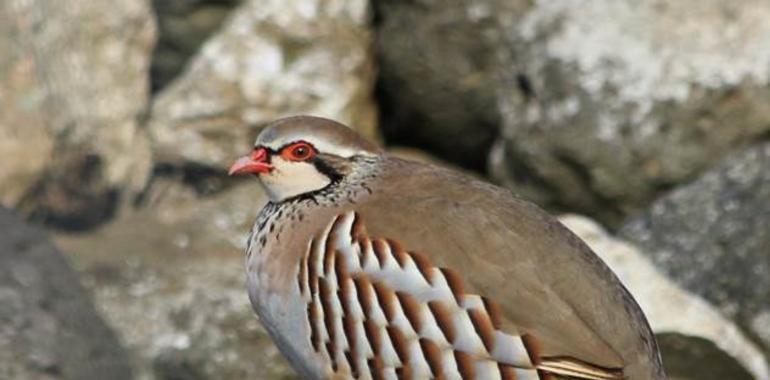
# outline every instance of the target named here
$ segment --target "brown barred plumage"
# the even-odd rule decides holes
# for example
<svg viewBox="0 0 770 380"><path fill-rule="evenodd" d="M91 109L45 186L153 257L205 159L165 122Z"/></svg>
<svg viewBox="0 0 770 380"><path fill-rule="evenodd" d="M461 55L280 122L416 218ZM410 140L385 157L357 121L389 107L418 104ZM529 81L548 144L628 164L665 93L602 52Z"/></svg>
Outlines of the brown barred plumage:
<svg viewBox="0 0 770 380"><path fill-rule="evenodd" d="M331 372L350 371L352 378L440 378L453 379L492 378L530 380L544 380L553 378L550 374L570 371L570 366L580 363L555 364L538 356L536 337L514 331L503 331L501 311L493 300L466 292L461 275L448 268L435 267L422 255L407 251L394 240L366 237L363 219L353 211L336 217L320 236L314 237L297 268L297 286L307 302L307 321L310 333L308 339L313 348L329 359ZM620 379L622 375L612 370L596 369L609 379ZM543 368L537 366L542 363L551 363Z"/></svg>

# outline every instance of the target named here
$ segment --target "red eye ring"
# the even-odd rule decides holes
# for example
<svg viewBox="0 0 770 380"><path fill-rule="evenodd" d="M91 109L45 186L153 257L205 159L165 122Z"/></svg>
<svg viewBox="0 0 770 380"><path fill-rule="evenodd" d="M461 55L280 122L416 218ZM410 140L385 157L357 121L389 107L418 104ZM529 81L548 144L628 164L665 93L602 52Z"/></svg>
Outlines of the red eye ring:
<svg viewBox="0 0 770 380"><path fill-rule="evenodd" d="M299 141L301 142L294 143L283 148L281 152L281 156L287 160L296 161L306 161L316 156L316 152L312 145L305 142Z"/></svg>

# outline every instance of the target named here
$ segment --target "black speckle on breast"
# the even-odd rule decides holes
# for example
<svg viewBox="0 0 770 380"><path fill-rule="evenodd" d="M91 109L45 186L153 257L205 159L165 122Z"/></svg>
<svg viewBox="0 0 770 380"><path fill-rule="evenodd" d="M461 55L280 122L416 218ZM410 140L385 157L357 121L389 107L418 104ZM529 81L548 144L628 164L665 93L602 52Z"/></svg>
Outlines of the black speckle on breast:
<svg viewBox="0 0 770 380"><path fill-rule="evenodd" d="M259 213L247 245L247 255L258 254L268 254L264 249L269 239L279 240L285 225L289 224L293 228L294 221L303 222L306 217L306 213L315 208L340 205L343 201L355 203L356 198L365 192L370 194L374 193L366 182L377 177L378 172L376 169L377 159L369 157L358 157L360 170L353 175L348 175L335 186L329 186L310 195L295 197L278 203L268 202ZM259 248L254 247L255 243L259 243Z"/></svg>

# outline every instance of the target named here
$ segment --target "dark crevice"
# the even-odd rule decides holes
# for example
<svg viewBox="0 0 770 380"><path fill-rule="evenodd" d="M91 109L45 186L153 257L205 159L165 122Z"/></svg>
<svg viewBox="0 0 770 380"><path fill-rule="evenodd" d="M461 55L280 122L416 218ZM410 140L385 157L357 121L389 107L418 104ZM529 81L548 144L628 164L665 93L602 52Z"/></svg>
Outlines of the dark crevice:
<svg viewBox="0 0 770 380"><path fill-rule="evenodd" d="M58 230L73 232L83 231L97 226L111 219L116 213L119 203L119 189L107 186L102 178L103 170L102 158L95 154L81 154L77 155L62 155L61 162L65 164L48 173L23 197L18 208L28 215L30 220Z"/></svg>
<svg viewBox="0 0 770 380"><path fill-rule="evenodd" d="M664 362L667 374L672 377L678 377L695 378L703 380L719 380L723 379L740 380L748 380L754 378L739 362L723 351L712 342L698 337L687 336L675 333L665 333L657 336L662 356L666 359ZM700 363L693 367L692 363Z"/></svg>
<svg viewBox="0 0 770 380"><path fill-rule="evenodd" d="M770 126L768 126L765 131L761 133L758 135L757 140L760 144L770 142Z"/></svg>
<svg viewBox="0 0 770 380"><path fill-rule="evenodd" d="M62 209L43 204L30 213L29 218L32 222L40 223L57 230L72 232L79 232L88 230L100 225L110 220L114 216L117 209L119 198L119 192L115 189L110 189L101 193L95 194L72 194L78 198L71 201L82 206L65 209Z"/></svg>
<svg viewBox="0 0 770 380"><path fill-rule="evenodd" d="M526 164L526 160L522 159L515 151L506 152L508 157L506 159L508 172L516 184L526 189L538 189L541 201L535 199L531 199L542 207L553 210L568 210L567 206L559 202L559 195L562 191L540 175L536 168Z"/></svg>
<svg viewBox="0 0 770 380"><path fill-rule="evenodd" d="M569 155L562 152L554 152L553 157L570 170L576 177L583 186L584 188L588 189L592 188L593 177L589 169L575 158Z"/></svg>
<svg viewBox="0 0 770 380"><path fill-rule="evenodd" d="M491 148L501 126L482 120L474 120L474 125L461 128L464 133L473 133L475 136L464 136L457 131L453 136L446 135L442 136L435 133L439 129L436 125L435 117L425 115L418 109L411 109L405 106L399 98L398 85L392 81L388 84L384 84L381 75L377 80L375 88L375 98L380 109L380 117L379 124L387 146L402 146L418 148L446 161L480 173L485 173L487 166L487 153ZM473 149L469 151L466 139L474 139Z"/></svg>
<svg viewBox="0 0 770 380"><path fill-rule="evenodd" d="M576 179L580 182L582 188L589 192L592 198L590 202L594 204L594 208L602 208L602 213L601 218L608 226L611 230L620 221L625 213L617 207L617 200L611 198L604 195L597 191L594 185L594 179L589 167L588 167L573 157L562 152L554 152L554 158L570 170L574 174ZM579 210L585 212L590 210Z"/></svg>
<svg viewBox="0 0 770 380"><path fill-rule="evenodd" d="M383 17L383 13L382 8L383 6L382 1L376 0L371 3L372 14L371 25L373 30L376 30L378 26L382 25Z"/></svg>
<svg viewBox="0 0 770 380"><path fill-rule="evenodd" d="M520 73L516 75L516 83L518 88L523 95L527 100L536 99L537 95L531 82L527 76Z"/></svg>
<svg viewBox="0 0 770 380"><path fill-rule="evenodd" d="M519 188L523 196L538 204L553 213L578 213L592 216L605 222L610 230L616 227L624 214L622 210L618 208L616 200L597 193L592 186L593 178L588 168L578 161L564 153L553 152L552 156L568 169L579 183L580 190L589 193L591 197L581 202L569 201L575 198L566 192L571 190L555 184L547 177L543 177L535 166L528 164L529 160L523 158L514 149L510 149L506 151L507 172L509 177L515 183L514 188ZM597 213L597 209L602 211Z"/></svg>
<svg viewBox="0 0 770 380"><path fill-rule="evenodd" d="M430 21L432 12L436 11L436 4L409 0L373 1L374 54L379 66L374 95L380 110L379 119L380 130L387 145L413 147L427 152L443 160L480 173L485 173L487 168L487 155L497 137L501 124L493 89L483 88L489 84L494 59L481 39L459 32L455 28ZM436 50L443 50L444 62L435 62L428 57ZM450 61L453 56L460 56L467 65L457 64ZM425 18L425 28L412 25L418 18ZM475 84L462 85L464 78ZM406 33L402 30L413 27L417 29Z"/></svg>
<svg viewBox="0 0 770 380"><path fill-rule="evenodd" d="M213 168L203 165L191 163L178 164L164 163L159 163L154 167L152 175L145 190L133 200L134 206L141 206L145 204L153 184L162 179L170 179L192 189L199 197L208 197L218 194L239 182L239 179L230 177L220 168Z"/></svg>
<svg viewBox="0 0 770 380"><path fill-rule="evenodd" d="M230 14L243 0L152 0L152 6L156 16L158 27L158 36L157 43L153 52L150 72L151 76L151 89L153 93L157 93L180 74L190 59L207 39L219 29Z"/></svg>

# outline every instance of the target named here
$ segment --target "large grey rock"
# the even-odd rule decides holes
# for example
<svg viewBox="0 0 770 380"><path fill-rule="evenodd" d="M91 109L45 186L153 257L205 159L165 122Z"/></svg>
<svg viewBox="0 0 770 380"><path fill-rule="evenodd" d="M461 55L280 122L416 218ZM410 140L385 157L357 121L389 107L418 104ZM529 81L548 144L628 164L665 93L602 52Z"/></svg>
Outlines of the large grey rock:
<svg viewBox="0 0 770 380"><path fill-rule="evenodd" d="M236 155L249 150L262 125L278 117L301 113L332 117L353 126L367 136L375 135L376 111L372 96L374 69L370 46L371 34L368 27L370 14L367 0L300 0L274 1L252 0L237 9L218 33L206 42L198 55L193 58L185 73L158 95L154 103L149 127L155 142L154 151L160 161L173 163L188 162L213 167L226 167Z"/></svg>
<svg viewBox="0 0 770 380"><path fill-rule="evenodd" d="M672 2L663 0L535 0L508 32L512 59L504 76L508 82L524 81L526 92L512 85L501 89L500 100L505 125L502 140L491 159L496 177L510 187L542 204L587 212L613 226L665 190L692 179L732 149L760 139L770 131L770 34L770 2L763 0L726 1L718 0L685 0Z"/></svg>
<svg viewBox="0 0 770 380"><path fill-rule="evenodd" d="M380 71L378 94L382 104L381 126L389 142L424 146L442 158L469 167L483 167L493 136L503 129L489 159L489 169L498 181L545 206L589 213L614 227L627 215L639 209L664 190L693 179L730 150L759 139L770 130L770 113L764 105L770 98L770 24L764 22L770 14L770 3L760 0L733 2L688 0L671 3L659 0L458 1L375 1L377 34L376 46Z"/></svg>
<svg viewBox="0 0 770 380"><path fill-rule="evenodd" d="M81 271L86 285L93 293L96 304L134 355L137 377L144 380L187 380L288 379L294 375L261 326L251 307L246 290L243 250L247 234L258 210L266 199L258 183L240 183L209 197L202 197L177 181L164 179L154 181L144 207L123 215L93 233L72 235L58 234L57 241Z"/></svg>
<svg viewBox="0 0 770 380"><path fill-rule="evenodd" d="M744 333L736 323L724 317L716 307L697 295L681 287L663 273L640 249L628 242L610 235L595 222L585 217L574 215L565 215L559 218L567 227L583 239L613 270L632 294L644 311L653 330L658 338L666 371L671 378L680 380L689 379L696 380L743 379L770 380L770 370L761 349Z"/></svg>
<svg viewBox="0 0 770 380"><path fill-rule="evenodd" d="M63 379L79 380L132 379L130 360L114 334L97 314L88 294L80 284L77 277L63 257L51 243L42 229L27 225L22 219L0 206L0 379L46 380Z"/></svg>
<svg viewBox="0 0 770 380"><path fill-rule="evenodd" d="M379 0L374 2L377 16L377 28L376 47L379 67L378 92L382 106L381 127L389 142L426 148L446 160L468 167L484 169L488 151L499 129L500 117L497 105L496 92L501 85L499 72L503 57L508 51L505 45L505 34L509 32L501 27L499 17L503 14L515 14L525 9L527 1L517 0L491 0L397 1Z"/></svg>
<svg viewBox="0 0 770 380"><path fill-rule="evenodd" d="M653 261L679 284L713 303L726 315L737 322L762 347L770 359L770 144L765 144L746 151L727 160L692 183L676 190L656 201L645 213L628 221L621 231L622 235L640 245Z"/></svg>
<svg viewBox="0 0 770 380"><path fill-rule="evenodd" d="M143 111L147 101L149 57L154 40L154 22L146 0L51 0L31 1L11 0L0 2L0 160L3 164L0 170L0 200L7 206L17 206L48 221L88 225L100 221L113 212L122 194L130 194L143 187L151 165L148 140L136 121Z"/></svg>

